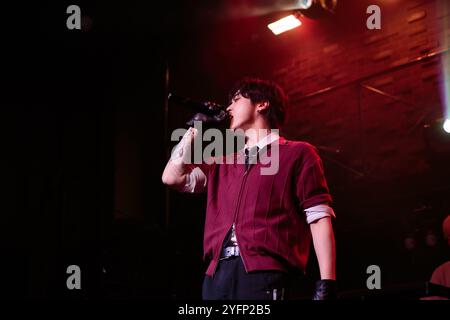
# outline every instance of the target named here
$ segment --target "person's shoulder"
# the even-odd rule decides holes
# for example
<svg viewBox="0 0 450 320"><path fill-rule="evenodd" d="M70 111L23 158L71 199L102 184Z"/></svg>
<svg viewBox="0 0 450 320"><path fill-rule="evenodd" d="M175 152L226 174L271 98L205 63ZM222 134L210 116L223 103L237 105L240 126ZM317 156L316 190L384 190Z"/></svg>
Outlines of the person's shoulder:
<svg viewBox="0 0 450 320"><path fill-rule="evenodd" d="M317 154L317 148L309 142L297 140L290 140L282 138L280 138L279 144L281 149L282 148L287 151L294 152L298 154L302 154L307 153Z"/></svg>
<svg viewBox="0 0 450 320"><path fill-rule="evenodd" d="M447 261L436 268L433 272L430 281L437 284L448 286L450 285L450 261Z"/></svg>
<svg viewBox="0 0 450 320"><path fill-rule="evenodd" d="M279 143L280 145L280 155L284 153L284 156L294 160L307 166L320 161L320 157L317 148L309 142L298 140L289 140L282 138Z"/></svg>
<svg viewBox="0 0 450 320"><path fill-rule="evenodd" d="M436 271L443 271L445 270L450 271L450 261L446 261L448 262L445 262L438 266L435 270Z"/></svg>
<svg viewBox="0 0 450 320"><path fill-rule="evenodd" d="M450 261L448 261L443 263L434 269L432 276L432 281L438 279L436 278L440 278L442 275L450 273Z"/></svg>

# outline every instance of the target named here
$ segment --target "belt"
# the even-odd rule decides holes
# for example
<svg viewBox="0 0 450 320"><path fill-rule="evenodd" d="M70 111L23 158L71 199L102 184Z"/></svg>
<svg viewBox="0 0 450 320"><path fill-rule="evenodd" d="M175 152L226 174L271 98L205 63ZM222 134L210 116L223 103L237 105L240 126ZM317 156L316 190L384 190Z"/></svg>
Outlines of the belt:
<svg viewBox="0 0 450 320"><path fill-rule="evenodd" d="M240 251L238 246L230 246L222 249L221 258L222 259L240 255Z"/></svg>

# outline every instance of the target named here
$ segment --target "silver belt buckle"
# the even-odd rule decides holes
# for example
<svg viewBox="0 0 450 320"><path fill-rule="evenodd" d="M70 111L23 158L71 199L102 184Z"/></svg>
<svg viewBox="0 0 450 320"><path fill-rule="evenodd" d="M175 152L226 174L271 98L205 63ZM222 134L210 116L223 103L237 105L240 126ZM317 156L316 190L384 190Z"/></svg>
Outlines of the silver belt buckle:
<svg viewBox="0 0 450 320"><path fill-rule="evenodd" d="M237 246L231 246L229 247L223 248L221 258L221 260L224 259L234 256L239 256L239 247Z"/></svg>

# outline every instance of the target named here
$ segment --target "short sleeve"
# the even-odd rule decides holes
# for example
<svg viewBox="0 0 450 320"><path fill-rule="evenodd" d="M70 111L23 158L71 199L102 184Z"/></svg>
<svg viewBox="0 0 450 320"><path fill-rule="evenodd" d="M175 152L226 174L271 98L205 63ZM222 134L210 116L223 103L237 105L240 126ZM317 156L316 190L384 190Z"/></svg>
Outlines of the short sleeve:
<svg viewBox="0 0 450 320"><path fill-rule="evenodd" d="M199 167L194 167L186 176L186 183L184 187L181 191L183 192L196 193L201 193L205 191L206 189L207 181L207 177Z"/></svg>
<svg viewBox="0 0 450 320"><path fill-rule="evenodd" d="M190 172L187 177L185 186L182 192L199 193L206 192L207 188L207 184L209 180L210 174L214 169L218 161L224 159L216 158L212 157L204 160L200 163L193 163L189 164L189 168Z"/></svg>
<svg viewBox="0 0 450 320"><path fill-rule="evenodd" d="M191 163L189 166L191 171L192 170L195 168L197 168L201 170L208 178L210 171L212 171L216 164L216 161L218 161L214 158L209 158L204 160L200 163Z"/></svg>
<svg viewBox="0 0 450 320"><path fill-rule="evenodd" d="M315 148L311 145L305 144L304 148L299 156L296 169L296 195L298 199L300 208L302 211L308 208L321 204L332 204L332 199L329 193L329 189L326 181L322 162Z"/></svg>

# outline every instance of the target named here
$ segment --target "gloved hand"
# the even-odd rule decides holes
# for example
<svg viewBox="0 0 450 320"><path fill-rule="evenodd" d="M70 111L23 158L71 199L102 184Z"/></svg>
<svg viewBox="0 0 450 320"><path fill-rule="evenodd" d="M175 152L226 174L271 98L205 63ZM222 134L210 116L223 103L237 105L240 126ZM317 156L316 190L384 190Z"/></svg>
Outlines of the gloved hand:
<svg viewBox="0 0 450 320"><path fill-rule="evenodd" d="M312 298L314 300L333 300L337 298L337 282L334 280L318 280L316 283L315 289Z"/></svg>
<svg viewBox="0 0 450 320"><path fill-rule="evenodd" d="M214 116L210 116L202 113L197 113L187 122L185 123L189 126L194 126L194 121L199 121L205 124L215 125L229 118L228 112L222 111Z"/></svg>

